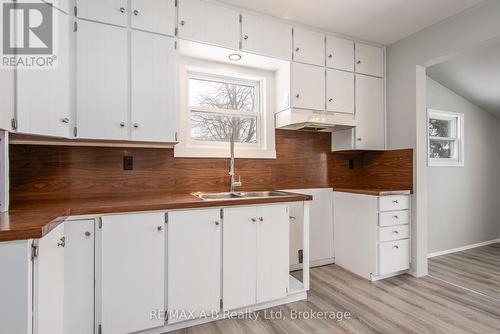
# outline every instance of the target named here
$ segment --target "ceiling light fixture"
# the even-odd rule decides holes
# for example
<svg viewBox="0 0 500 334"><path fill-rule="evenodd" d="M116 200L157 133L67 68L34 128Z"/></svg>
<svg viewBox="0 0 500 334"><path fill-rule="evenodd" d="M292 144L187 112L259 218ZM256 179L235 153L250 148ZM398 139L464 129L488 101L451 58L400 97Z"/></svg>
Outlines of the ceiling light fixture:
<svg viewBox="0 0 500 334"><path fill-rule="evenodd" d="M241 60L242 56L241 54L235 53L231 53L233 54L229 54L228 59L229 57L229 60L233 61L237 61Z"/></svg>

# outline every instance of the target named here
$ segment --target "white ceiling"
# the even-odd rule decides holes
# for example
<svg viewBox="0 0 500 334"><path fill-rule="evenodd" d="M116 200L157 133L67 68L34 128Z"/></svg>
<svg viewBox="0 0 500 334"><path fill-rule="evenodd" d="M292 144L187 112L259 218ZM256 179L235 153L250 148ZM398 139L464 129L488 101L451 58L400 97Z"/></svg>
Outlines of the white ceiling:
<svg viewBox="0 0 500 334"><path fill-rule="evenodd" d="M484 110L500 116L500 42L496 41L495 43L483 46L473 50L460 54L445 62L427 68L427 75Z"/></svg>
<svg viewBox="0 0 500 334"><path fill-rule="evenodd" d="M389 45L441 20L454 15L483 1L484 0L221 0L224 2L271 15L277 17L294 21L321 29L334 32L368 41Z"/></svg>

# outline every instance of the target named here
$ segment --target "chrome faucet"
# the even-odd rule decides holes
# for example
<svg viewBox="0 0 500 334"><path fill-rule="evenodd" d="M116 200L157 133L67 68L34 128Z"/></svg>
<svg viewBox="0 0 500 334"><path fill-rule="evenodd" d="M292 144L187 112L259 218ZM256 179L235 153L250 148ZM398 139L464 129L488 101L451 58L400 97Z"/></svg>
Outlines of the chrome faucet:
<svg viewBox="0 0 500 334"><path fill-rule="evenodd" d="M230 167L229 171L230 181L230 192L234 192L236 186L237 187L241 187L242 183L241 180L241 176L239 176L238 181L235 181L235 171L234 166L235 168L234 147L234 128L231 132L230 139Z"/></svg>

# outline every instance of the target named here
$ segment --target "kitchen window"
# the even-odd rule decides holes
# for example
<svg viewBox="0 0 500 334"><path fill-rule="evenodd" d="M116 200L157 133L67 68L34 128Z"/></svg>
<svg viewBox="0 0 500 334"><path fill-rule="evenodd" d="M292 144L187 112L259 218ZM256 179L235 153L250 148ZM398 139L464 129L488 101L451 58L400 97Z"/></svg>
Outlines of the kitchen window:
<svg viewBox="0 0 500 334"><path fill-rule="evenodd" d="M276 158L274 139L274 113L275 105L270 98L274 95L274 73L260 69L217 63L205 60L189 58L185 58L180 60L180 133L179 142L174 149L175 157L213 157L227 158L229 154L230 139L234 132L235 152L235 158Z"/></svg>
<svg viewBox="0 0 500 334"><path fill-rule="evenodd" d="M464 166L464 114L430 109L428 111L428 166Z"/></svg>

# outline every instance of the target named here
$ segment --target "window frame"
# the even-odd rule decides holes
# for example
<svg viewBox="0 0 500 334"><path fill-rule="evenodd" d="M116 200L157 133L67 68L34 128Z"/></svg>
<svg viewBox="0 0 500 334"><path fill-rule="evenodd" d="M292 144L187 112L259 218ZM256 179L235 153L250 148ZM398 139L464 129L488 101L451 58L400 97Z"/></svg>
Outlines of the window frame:
<svg viewBox="0 0 500 334"><path fill-rule="evenodd" d="M191 137L191 133L192 125L190 116L193 111L196 112L210 113L216 115L226 115L236 117L247 116L252 117L256 117L257 121L256 128L256 143L248 143L236 142L240 145L245 145L249 147L259 148L262 140L261 136L263 112L262 108L263 102L261 98L262 92L261 93L262 80L251 79L247 78L231 76L195 71L187 71L187 83L188 85L186 97L189 102L190 97L189 82L192 79L211 81L217 81L239 85L255 87L255 97L257 107L257 111L250 112L248 111L241 111L230 109L208 108L192 106L188 103L186 103L188 108L189 136L189 142L194 145L198 146L211 146L209 147L227 145L227 142L221 141L216 141L198 140Z"/></svg>
<svg viewBox="0 0 500 334"><path fill-rule="evenodd" d="M427 161L429 167L464 167L464 149L465 145L464 138L464 114L460 113L428 108L427 111L427 124L426 128L427 134ZM431 140L441 140L454 142L453 154L453 158L431 158ZM447 121L451 121L453 131L456 136L443 137L437 136L431 136L429 132L430 119L437 119Z"/></svg>

